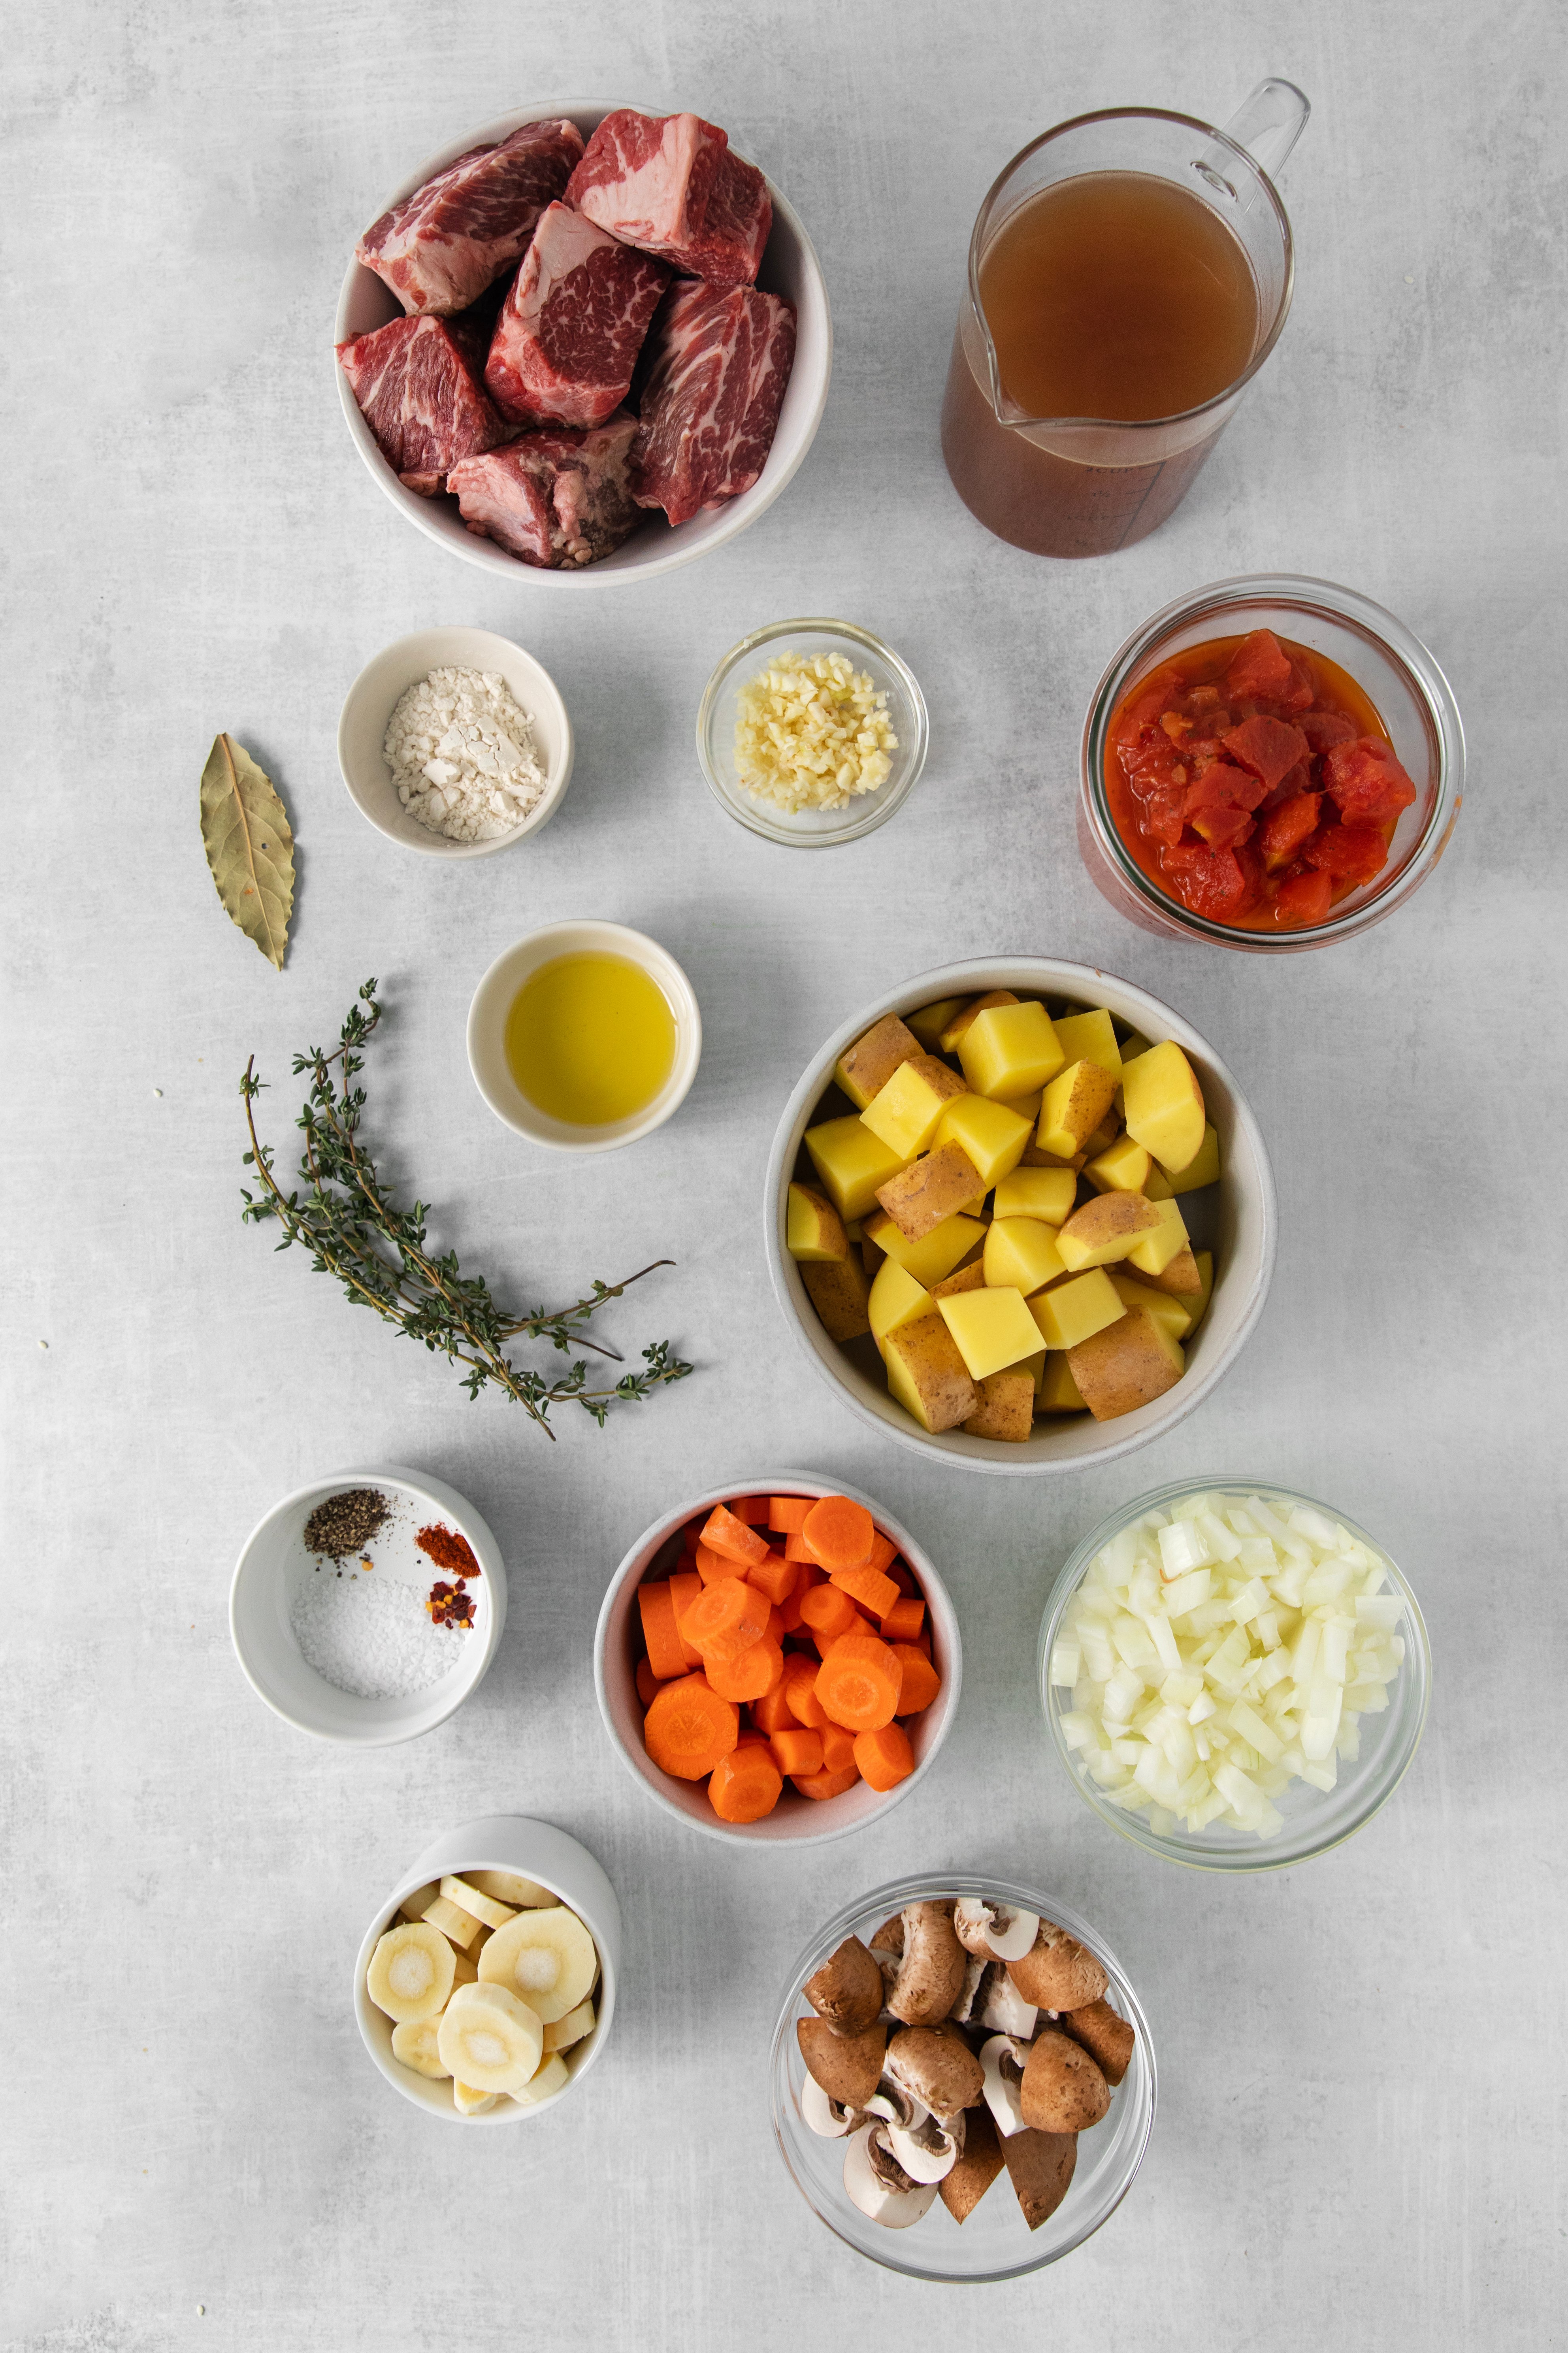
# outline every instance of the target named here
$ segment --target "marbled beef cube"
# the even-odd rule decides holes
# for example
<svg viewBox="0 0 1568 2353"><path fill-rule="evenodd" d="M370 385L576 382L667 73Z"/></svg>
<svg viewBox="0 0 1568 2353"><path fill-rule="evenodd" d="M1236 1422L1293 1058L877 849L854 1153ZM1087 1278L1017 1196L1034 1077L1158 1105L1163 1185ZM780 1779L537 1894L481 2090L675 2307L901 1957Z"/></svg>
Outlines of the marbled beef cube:
<svg viewBox="0 0 1568 2353"><path fill-rule="evenodd" d="M763 470L795 358L795 316L790 303L749 286L720 291L699 280L673 285L656 318L649 340L653 361L641 397L641 421L632 457L632 491L639 505L662 507L671 525L682 523L703 508L717 507L752 486Z"/></svg>
<svg viewBox="0 0 1568 2353"><path fill-rule="evenodd" d="M337 346L339 361L384 456L405 486L424 496L437 495L449 469L467 457L488 449L502 439L507 428L484 392L458 335L441 319L405 317Z"/></svg>
<svg viewBox="0 0 1568 2353"><path fill-rule="evenodd" d="M544 207L562 193L584 145L574 122L560 119L524 124L502 142L469 151L380 217L359 240L355 259L388 283L408 313L447 314L463 310L519 259Z"/></svg>
<svg viewBox="0 0 1568 2353"><path fill-rule="evenodd" d="M578 568L608 554L626 539L642 517L628 487L628 461L638 420L624 412L587 430L556 427L526 433L504 446L467 459L452 470L447 481L469 531L489 537L527 563L548 568Z"/></svg>
<svg viewBox="0 0 1568 2353"><path fill-rule="evenodd" d="M648 326L670 273L663 263L622 243L583 216L556 202L542 215L500 314L485 368L485 384L500 412L512 422L556 421L576 426L603 424L625 400Z"/></svg>
<svg viewBox="0 0 1568 2353"><path fill-rule="evenodd" d="M726 132L689 112L655 119L623 108L605 117L594 133L565 189L565 202L624 241L668 261L678 270L721 288L753 284L771 230L772 205L762 172L730 152Z"/></svg>

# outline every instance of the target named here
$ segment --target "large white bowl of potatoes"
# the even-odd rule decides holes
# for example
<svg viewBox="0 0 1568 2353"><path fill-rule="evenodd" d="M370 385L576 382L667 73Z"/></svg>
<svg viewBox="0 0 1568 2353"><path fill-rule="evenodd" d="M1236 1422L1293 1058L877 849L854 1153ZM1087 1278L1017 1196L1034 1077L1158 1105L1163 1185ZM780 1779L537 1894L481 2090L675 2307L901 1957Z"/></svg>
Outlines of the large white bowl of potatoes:
<svg viewBox="0 0 1568 2353"><path fill-rule="evenodd" d="M1172 1426L1206 1398L1240 1352L1263 1310L1276 1251L1276 1201L1269 1160L1256 1119L1225 1062L1169 1006L1124 980L1079 964L1028 956L969 960L909 980L844 1025L805 1071L779 1123L764 1193L766 1249L780 1304L812 1361L854 1411L902 1443L990 1472L1050 1472L1124 1455Z"/></svg>

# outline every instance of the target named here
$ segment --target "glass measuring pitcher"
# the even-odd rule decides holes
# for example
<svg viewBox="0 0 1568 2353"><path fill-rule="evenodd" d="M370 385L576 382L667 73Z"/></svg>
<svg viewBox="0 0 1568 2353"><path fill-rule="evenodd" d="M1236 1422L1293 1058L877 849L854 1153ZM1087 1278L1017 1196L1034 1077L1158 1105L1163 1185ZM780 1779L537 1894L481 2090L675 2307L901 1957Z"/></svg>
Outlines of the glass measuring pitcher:
<svg viewBox="0 0 1568 2353"><path fill-rule="evenodd" d="M1274 78L1260 84L1225 129L1152 108L1107 111L1075 118L1037 137L1008 164L987 194L975 222L942 417L942 455L958 494L992 533L1028 551L1067 557L1108 553L1147 536L1173 512L1281 332L1289 305L1294 273L1290 227L1272 181L1308 121L1310 103L1294 85ZM1163 346L1140 345L1141 316L1118 317L1113 309L1124 261L1162 316ZM1114 410L1112 414L1037 414L1056 385ZM1103 270L1084 238L1109 237ZM1030 257L1043 291L1031 311Z"/></svg>

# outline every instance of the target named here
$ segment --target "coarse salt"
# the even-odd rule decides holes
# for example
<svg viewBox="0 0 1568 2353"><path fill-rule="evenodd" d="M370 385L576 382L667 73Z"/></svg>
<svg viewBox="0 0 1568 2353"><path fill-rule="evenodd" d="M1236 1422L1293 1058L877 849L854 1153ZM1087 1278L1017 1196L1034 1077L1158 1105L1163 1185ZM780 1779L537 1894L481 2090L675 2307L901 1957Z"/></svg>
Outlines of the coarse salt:
<svg viewBox="0 0 1568 2353"><path fill-rule="evenodd" d="M365 1699L410 1698L426 1690L464 1656L465 1635L433 1623L417 1586L348 1570L340 1575L329 1567L312 1572L300 1586L290 1604L290 1623L305 1662L340 1691Z"/></svg>
<svg viewBox="0 0 1568 2353"><path fill-rule="evenodd" d="M459 841L490 840L510 832L537 808L548 781L539 757L530 715L521 708L501 675L448 666L436 669L403 692L391 714L383 747L403 807L426 828Z"/></svg>

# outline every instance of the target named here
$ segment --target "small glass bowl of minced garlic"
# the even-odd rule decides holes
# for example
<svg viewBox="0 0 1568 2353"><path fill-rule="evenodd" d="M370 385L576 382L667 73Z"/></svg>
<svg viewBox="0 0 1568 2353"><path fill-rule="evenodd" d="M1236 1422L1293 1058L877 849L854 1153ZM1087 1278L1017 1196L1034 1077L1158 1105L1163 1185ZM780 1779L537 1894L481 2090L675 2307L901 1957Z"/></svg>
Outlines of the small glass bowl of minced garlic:
<svg viewBox="0 0 1568 2353"><path fill-rule="evenodd" d="M927 754L929 726L924 699L914 675L896 652L870 632L845 621L816 617L783 621L748 634L720 660L704 692L697 722L697 748L709 786L727 813L766 839L798 847L831 846L858 839L890 818L918 779Z"/></svg>

